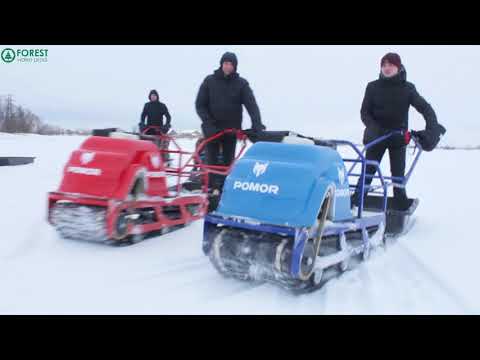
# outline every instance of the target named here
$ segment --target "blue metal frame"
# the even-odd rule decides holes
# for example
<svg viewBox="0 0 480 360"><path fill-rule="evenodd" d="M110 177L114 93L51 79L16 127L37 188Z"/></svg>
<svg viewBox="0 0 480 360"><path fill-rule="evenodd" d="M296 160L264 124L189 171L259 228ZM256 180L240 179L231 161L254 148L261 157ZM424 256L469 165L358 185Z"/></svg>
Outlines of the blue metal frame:
<svg viewBox="0 0 480 360"><path fill-rule="evenodd" d="M361 163L362 169L362 173L356 176L361 176L361 181L360 188L361 192L360 205L357 214L357 218L361 218L363 213L364 201L365 177L373 177L366 174L366 165L374 165L379 175L378 178L380 179L383 191L383 201L382 205L385 213L387 206L387 182L384 180L386 179L381 172L380 165L377 161L367 160L363 154L354 143L344 140L330 140L330 142L336 145L350 146L357 154L359 158L353 159L343 158L343 162L352 162L354 163L350 169L347 173L348 177L352 176L351 172L357 163ZM391 134L387 136L384 136L366 145L365 148L367 148L387 139ZM350 188L354 187L349 180Z"/></svg>
<svg viewBox="0 0 480 360"><path fill-rule="evenodd" d="M397 130L378 138L364 146L364 147L361 153L354 144L350 143L359 156L357 159L344 159L344 161L355 162L352 166L348 172L348 176L361 176L358 174L352 174L353 170L360 159L364 159L363 153L370 148L379 143L395 135L402 135L406 134L403 131ZM384 177L385 180L395 180L400 181L401 185L405 186L410 178L413 171L423 150L417 139L415 137L411 137L415 144L415 147L419 149L418 152L407 173L403 178L397 177ZM374 179L379 177L373 176Z"/></svg>
<svg viewBox="0 0 480 360"><path fill-rule="evenodd" d="M423 150L415 137L412 137L412 139L419 150L409 169L404 177L383 176L380 168L380 164L376 161L367 160L364 154L370 148L388 139L393 136L400 135L404 136L405 132L400 130L396 130L384 135L365 145L362 151L354 144L352 142L341 140L330 140L331 143L338 145L345 145L350 147L357 153L358 157L355 159L343 158L343 162L351 162L353 163L347 173L347 177L360 177L360 205L358 209L357 217L361 219L363 211L365 196L365 188L367 192L383 195L383 209L386 213L387 204L388 186L405 187L408 182L421 154ZM381 185L379 186L365 186L365 181L366 177L374 179L380 179ZM374 165L379 175L366 175L366 169L367 165ZM352 173L355 167L359 163L361 163L361 173ZM355 189L358 186L353 184L349 181L351 189ZM384 191L380 192L373 191L381 187Z"/></svg>

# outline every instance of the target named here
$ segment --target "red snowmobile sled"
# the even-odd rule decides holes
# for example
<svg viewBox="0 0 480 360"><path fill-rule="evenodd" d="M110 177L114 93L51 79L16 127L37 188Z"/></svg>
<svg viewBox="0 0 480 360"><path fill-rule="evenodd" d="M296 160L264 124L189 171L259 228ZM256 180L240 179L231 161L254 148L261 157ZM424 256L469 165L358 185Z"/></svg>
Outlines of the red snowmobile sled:
<svg viewBox="0 0 480 360"><path fill-rule="evenodd" d="M147 135L123 132L112 128L93 131L92 136L88 137L77 150L73 151L64 169L62 181L57 191L48 193L48 220L64 238L119 244L131 243L141 240L147 233L158 232L163 233L204 217L208 210L211 197L208 187L208 175L213 173L227 176L232 166L206 165L199 155L207 143L214 141L228 133L234 133L242 143L235 161L241 156L246 146L247 136L241 130L227 129L204 140L193 152L183 150L173 136L163 134ZM199 181L193 182L188 180L194 173ZM173 145L169 149L165 144Z"/></svg>

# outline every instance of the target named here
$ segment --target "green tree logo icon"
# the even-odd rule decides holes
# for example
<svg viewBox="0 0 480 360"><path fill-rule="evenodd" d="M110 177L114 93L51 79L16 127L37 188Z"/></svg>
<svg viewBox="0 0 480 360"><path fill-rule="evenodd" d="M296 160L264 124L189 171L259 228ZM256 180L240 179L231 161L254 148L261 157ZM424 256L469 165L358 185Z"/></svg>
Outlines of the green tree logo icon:
<svg viewBox="0 0 480 360"><path fill-rule="evenodd" d="M15 53L13 49L9 48L5 48L1 53L1 59L6 63L10 63L14 61L15 57Z"/></svg>

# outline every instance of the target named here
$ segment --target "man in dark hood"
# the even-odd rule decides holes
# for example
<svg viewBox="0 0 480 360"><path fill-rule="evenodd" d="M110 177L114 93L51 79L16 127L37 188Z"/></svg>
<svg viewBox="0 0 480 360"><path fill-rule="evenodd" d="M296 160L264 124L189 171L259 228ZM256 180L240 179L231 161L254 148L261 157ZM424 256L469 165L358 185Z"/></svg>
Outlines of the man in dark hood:
<svg viewBox="0 0 480 360"><path fill-rule="evenodd" d="M244 105L251 119L253 129L257 131L265 130L265 126L262 124L260 112L253 93L249 85L248 81L241 77L237 71L238 64L238 60L235 54L227 51L220 59L220 67L211 74L205 78L200 87L195 104L197 113L202 122L202 130L205 137L209 137L226 128L242 129L242 120L243 107ZM218 165L217 161L220 149L222 146L223 156L223 165L230 165L235 158L236 142L236 137L233 135L226 135L217 141L207 144L207 163L213 165ZM220 188L224 182L220 182L219 186ZM211 176L212 179L216 177Z"/></svg>
<svg viewBox="0 0 480 360"><path fill-rule="evenodd" d="M406 80L406 71L398 54L394 53L389 53L381 58L381 72L378 79L368 84L361 108L361 119L366 127L363 139L364 145L394 130L408 131L408 117L409 107L413 106L425 119L427 128L436 129L438 125L436 115L432 107L417 91L414 85ZM381 161L387 149L389 152L391 173L393 177L404 177L405 173L406 153L407 144L404 136L396 136L367 149L366 158L370 160ZM394 187L394 197L399 207L407 206L408 200L405 188ZM352 205L358 205L360 195L357 183L357 190L352 199ZM367 166L366 174L371 175L375 174L376 170L374 166ZM366 177L365 182L366 186L370 185L372 178Z"/></svg>
<svg viewBox="0 0 480 360"><path fill-rule="evenodd" d="M167 133L171 126L171 116L165 104L159 101L159 96L157 90L151 90L149 94L149 101L145 104L141 115L141 119L139 124L139 128L141 132L148 126L156 126L160 127L162 133ZM164 125L163 119L164 115L166 118L166 122ZM148 131L149 134L154 134L155 132ZM147 119L146 125L145 123L145 119Z"/></svg>
<svg viewBox="0 0 480 360"><path fill-rule="evenodd" d="M238 60L235 54L227 51L221 58L220 62L220 66L213 74L206 77L200 87L196 100L196 110L202 122L202 128L204 135L208 137L223 129L230 128L242 129L242 105L246 107L252 122L252 128L259 130L263 129L260 113L259 109L252 91L247 80L239 76L237 70L238 64Z"/></svg>

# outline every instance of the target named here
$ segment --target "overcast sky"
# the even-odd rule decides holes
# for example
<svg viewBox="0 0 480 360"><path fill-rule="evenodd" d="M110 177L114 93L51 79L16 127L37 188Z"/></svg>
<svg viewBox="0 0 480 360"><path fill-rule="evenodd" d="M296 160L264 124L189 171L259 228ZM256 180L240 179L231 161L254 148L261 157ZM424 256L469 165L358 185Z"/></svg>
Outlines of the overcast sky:
<svg viewBox="0 0 480 360"><path fill-rule="evenodd" d="M21 48L48 48L48 63L0 63L0 95L13 94L16 102L29 108L46 122L68 128L87 128L118 127L129 130L139 122L139 116L150 89L157 88L162 102L166 103L173 117L172 122L175 129L199 129L200 121L195 112L194 103L198 88L204 77L218 68L221 55L226 51L234 51L239 59L238 73L249 81L259 104L263 121L269 129L297 131L320 137L361 137L362 126L359 111L367 82L378 78L380 58L387 52L394 51L399 53L407 70L408 80L414 83L420 93L432 104L440 122L446 126L452 138L479 143L478 94L480 83L480 46L325 46L321 45L283 46L252 45L248 46L21 46ZM412 108L410 119L411 128L419 129L424 127L424 120ZM244 128L250 127L250 119L244 111ZM1 49L7 47L20 48L4 44Z"/></svg>

